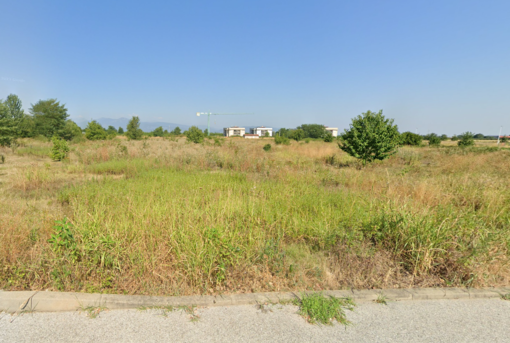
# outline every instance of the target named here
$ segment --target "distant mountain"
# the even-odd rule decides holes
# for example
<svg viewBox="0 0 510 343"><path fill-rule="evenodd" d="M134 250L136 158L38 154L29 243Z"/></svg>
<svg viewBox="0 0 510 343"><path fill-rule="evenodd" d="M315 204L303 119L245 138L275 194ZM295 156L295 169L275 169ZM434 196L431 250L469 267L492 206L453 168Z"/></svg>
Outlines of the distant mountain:
<svg viewBox="0 0 510 343"><path fill-rule="evenodd" d="M146 122L140 121L140 128L145 132L150 132L161 126L165 130L171 131L178 127L183 131L187 130L191 126L189 125L179 124L175 123L161 122ZM120 127L126 130L129 120L128 118L119 118L117 119L105 118L94 119L99 123L105 128L112 126L118 129ZM87 125L88 121L82 121L77 124L84 129ZM223 130L221 129L211 127L211 132L223 132ZM203 130L207 129L207 126L203 125L199 125L198 127Z"/></svg>

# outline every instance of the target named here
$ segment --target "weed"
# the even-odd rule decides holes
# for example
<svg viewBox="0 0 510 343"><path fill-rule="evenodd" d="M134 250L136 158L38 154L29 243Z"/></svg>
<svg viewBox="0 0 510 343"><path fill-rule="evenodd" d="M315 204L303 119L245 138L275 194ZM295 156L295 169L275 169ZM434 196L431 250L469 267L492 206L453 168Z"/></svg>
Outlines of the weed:
<svg viewBox="0 0 510 343"><path fill-rule="evenodd" d="M504 300L510 300L510 293L505 293L507 294L501 294L501 298Z"/></svg>
<svg viewBox="0 0 510 343"><path fill-rule="evenodd" d="M190 321L195 322L197 322L200 318L200 316L196 313L197 309L196 305L191 305L187 306L180 306L176 308L178 309L189 315Z"/></svg>
<svg viewBox="0 0 510 343"><path fill-rule="evenodd" d="M0 163L3 164L5 163L5 156L2 154L0 154Z"/></svg>
<svg viewBox="0 0 510 343"><path fill-rule="evenodd" d="M340 298L325 296L321 293L313 293L309 294L302 294L300 298L296 299L295 303L299 308L299 313L307 319L312 325L317 323L327 325L331 325L334 320L342 324L347 325L350 323L345 316L345 310L353 310L355 305L351 298Z"/></svg>
<svg viewBox="0 0 510 343"><path fill-rule="evenodd" d="M101 306L86 306L88 307L81 306L80 309L81 311L86 312L88 317L92 319L98 317L101 312L109 310L105 307Z"/></svg>
<svg viewBox="0 0 510 343"><path fill-rule="evenodd" d="M387 305L388 298L381 292L382 293L379 293L376 300L373 301L379 304Z"/></svg>
<svg viewBox="0 0 510 343"><path fill-rule="evenodd" d="M263 150L267 152L270 151L272 146L270 145L272 144L267 144L263 146Z"/></svg>

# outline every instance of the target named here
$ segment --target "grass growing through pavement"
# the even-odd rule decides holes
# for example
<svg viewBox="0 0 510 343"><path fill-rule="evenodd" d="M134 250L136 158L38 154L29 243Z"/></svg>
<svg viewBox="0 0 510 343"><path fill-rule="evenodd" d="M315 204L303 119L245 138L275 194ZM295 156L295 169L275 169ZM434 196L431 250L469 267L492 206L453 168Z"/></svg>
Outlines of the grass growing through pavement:
<svg viewBox="0 0 510 343"><path fill-rule="evenodd" d="M317 323L327 325L331 325L334 320L345 325L349 324L345 314L345 310L353 310L355 305L351 298L340 298L325 296L321 293L313 293L309 294L302 294L300 299L296 299L295 304L299 306L299 313L306 318L308 322L315 324Z"/></svg>

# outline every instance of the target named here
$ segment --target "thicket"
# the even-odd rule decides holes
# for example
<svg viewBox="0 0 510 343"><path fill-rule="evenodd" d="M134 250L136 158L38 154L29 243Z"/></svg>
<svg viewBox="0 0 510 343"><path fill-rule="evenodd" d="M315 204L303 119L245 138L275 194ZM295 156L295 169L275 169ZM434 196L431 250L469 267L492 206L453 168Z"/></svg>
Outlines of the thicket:
<svg viewBox="0 0 510 343"><path fill-rule="evenodd" d="M420 146L422 142L423 138L419 135L408 131L401 134L401 143L404 145L416 146Z"/></svg>
<svg viewBox="0 0 510 343"><path fill-rule="evenodd" d="M474 144L474 137L473 133L469 132L464 132L463 134L459 135L459 139L458 143L457 143L459 147L466 147L473 146Z"/></svg>

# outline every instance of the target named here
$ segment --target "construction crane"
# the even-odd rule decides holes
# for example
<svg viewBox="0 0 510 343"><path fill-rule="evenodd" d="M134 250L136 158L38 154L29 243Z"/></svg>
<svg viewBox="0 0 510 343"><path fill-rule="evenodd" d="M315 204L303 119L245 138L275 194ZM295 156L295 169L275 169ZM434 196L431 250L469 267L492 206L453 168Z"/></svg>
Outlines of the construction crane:
<svg viewBox="0 0 510 343"><path fill-rule="evenodd" d="M203 115L207 115L208 119L207 126L207 134L209 137L210 133L210 125L209 127L210 121L210 116L213 115L250 115L254 113L220 113L202 112L197 112L196 115L199 116Z"/></svg>

